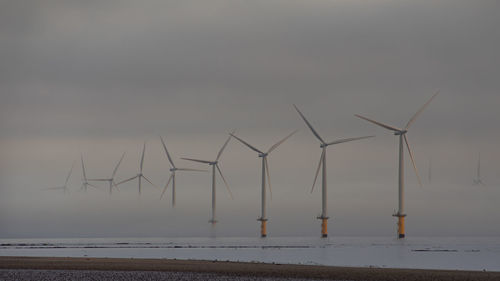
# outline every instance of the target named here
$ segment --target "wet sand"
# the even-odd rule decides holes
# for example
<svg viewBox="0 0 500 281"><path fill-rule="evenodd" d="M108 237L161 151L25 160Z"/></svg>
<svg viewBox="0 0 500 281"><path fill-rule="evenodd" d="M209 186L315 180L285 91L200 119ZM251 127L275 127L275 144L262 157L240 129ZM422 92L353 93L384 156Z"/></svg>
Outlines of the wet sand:
<svg viewBox="0 0 500 281"><path fill-rule="evenodd" d="M500 280L500 272L404 269L366 268L320 266L232 262L187 260L150 259L83 258L27 257L0 257L0 280L7 280L145 280L159 280L163 279L174 280L283 280L287 278L294 278L305 280L317 279L340 280L383 280L387 281L396 280L479 280Z"/></svg>

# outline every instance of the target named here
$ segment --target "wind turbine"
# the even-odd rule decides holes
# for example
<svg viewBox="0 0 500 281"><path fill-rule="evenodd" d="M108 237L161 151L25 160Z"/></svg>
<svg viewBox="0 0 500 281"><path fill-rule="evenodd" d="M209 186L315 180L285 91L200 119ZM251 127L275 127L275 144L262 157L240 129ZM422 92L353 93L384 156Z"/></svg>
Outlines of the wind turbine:
<svg viewBox="0 0 500 281"><path fill-rule="evenodd" d="M484 186L486 185L482 182L480 174L480 154L479 152L478 161L477 168L477 172L476 179L473 180L473 184L476 185L480 185Z"/></svg>
<svg viewBox="0 0 500 281"><path fill-rule="evenodd" d="M326 160L327 146L348 142L363 139L374 137L375 136L367 136L351 138L341 139L335 141L329 142L325 142L309 122L297 107L298 106L294 106L296 110L309 128L316 137L320 142L320 148L322 148L322 152L313 183L311 193L313 192L314 188L319 172L320 168L322 168L322 211L321 215L316 218L322 220L322 225L321 231L322 237L326 238L328 236L327 223L329 218L327 214L327 183Z"/></svg>
<svg viewBox="0 0 500 281"><path fill-rule="evenodd" d="M175 181L176 171L195 171L206 172L206 170L193 169L189 168L180 168L176 167L168 151L164 141L162 137L160 136L161 141L163 145L165 152L169 162L170 162L171 166L170 170L171 174L161 194L160 200L162 198L164 194L167 189L170 182L172 181L172 206L175 207L176 200L175 191Z"/></svg>
<svg viewBox="0 0 500 281"><path fill-rule="evenodd" d="M243 140L232 133L230 135L235 138L248 147L252 150L258 153L258 157L262 158L262 172L261 191L262 195L261 206L261 217L256 220L261 221L261 237L266 237L267 235L266 225L267 221L266 212L266 173L267 175L267 179L270 193L272 197L272 195L269 172L269 167L267 159L267 156L275 149L290 137L298 131L296 130L272 146L265 152L261 151Z"/></svg>
<svg viewBox="0 0 500 281"><path fill-rule="evenodd" d="M398 238L405 238L405 229L404 218L407 216L404 212L404 146L403 141L405 142L415 172L419 183L421 185L421 181L414 161L413 154L408 141L406 134L409 128L416 119L421 112L427 107L434 98L438 95L439 91L438 91L416 112L408 122L404 128L402 129L387 125L382 123L357 114L354 115L358 117L374 124L394 132L394 135L399 136L399 175L398 179L399 191L399 197L398 212L392 215L398 218Z"/></svg>
<svg viewBox="0 0 500 281"><path fill-rule="evenodd" d="M110 178L96 179L88 179L88 181L104 181L109 183L109 193L111 196L113 187L114 185L116 189L117 188L117 184L116 184L114 179L118 168L120 165L125 155L125 152L124 152L121 157L114 169L112 174Z"/></svg>
<svg viewBox="0 0 500 281"><path fill-rule="evenodd" d="M189 158L182 158L180 159L191 161L207 164L212 167L212 218L208 221L214 225L217 223L216 216L216 168L219 173L232 200L233 197L231 191L222 173L218 163L223 151L226 147L232 136L229 136L225 143L219 151L215 160L204 160ZM234 131L230 133L234 134Z"/></svg>
<svg viewBox="0 0 500 281"><path fill-rule="evenodd" d="M145 152L146 146L146 142L144 142L143 147L140 163L139 169L139 173L135 176L128 179L122 181L116 184L117 185L123 184L124 183L135 179L138 178L138 188L139 196L141 193L141 179L143 178L148 182L154 187L156 187L143 173L143 167Z"/></svg>
<svg viewBox="0 0 500 281"><path fill-rule="evenodd" d="M55 190L62 189L64 194L65 193L68 191L67 185L70 177L72 173L73 168L75 163L73 162L69 172L66 178L64 185L60 186L52 187L44 189L47 190Z"/></svg>
<svg viewBox="0 0 500 281"><path fill-rule="evenodd" d="M82 184L80 189L87 191L89 185L90 186L96 188L98 188L97 187L89 183L87 178L86 176L86 172L83 158L83 154L81 154L81 158L82 174L83 178L82 179Z"/></svg>
<svg viewBox="0 0 500 281"><path fill-rule="evenodd" d="M432 178L432 160L433 159L429 158L429 163L428 176L428 180L429 184L431 184Z"/></svg>

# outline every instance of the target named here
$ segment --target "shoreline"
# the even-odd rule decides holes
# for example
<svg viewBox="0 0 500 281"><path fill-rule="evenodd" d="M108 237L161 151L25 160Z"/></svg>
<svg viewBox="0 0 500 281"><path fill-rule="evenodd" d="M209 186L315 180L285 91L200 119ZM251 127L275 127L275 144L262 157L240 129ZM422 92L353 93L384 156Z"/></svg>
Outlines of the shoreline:
<svg viewBox="0 0 500 281"><path fill-rule="evenodd" d="M444 280L500 280L500 272L449 270L407 269L385 268L343 267L307 265L277 264L240 262L192 260L160 259L114 258L85 258L53 257L17 257L1 256L0 261L0 269L15 270L79 270L102 271L153 271L176 272L207 273L230 276L251 276L255 277L319 279L350 280Z"/></svg>

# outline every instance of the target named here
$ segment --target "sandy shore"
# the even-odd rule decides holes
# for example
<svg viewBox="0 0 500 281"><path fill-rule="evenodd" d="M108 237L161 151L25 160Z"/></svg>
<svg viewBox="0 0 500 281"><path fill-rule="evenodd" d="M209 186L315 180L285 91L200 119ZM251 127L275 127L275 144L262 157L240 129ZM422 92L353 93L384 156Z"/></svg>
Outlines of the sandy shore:
<svg viewBox="0 0 500 281"><path fill-rule="evenodd" d="M457 271L447 270L388 269L382 268L360 268L298 265L251 263L210 261L149 259L85 258L26 257L0 257L0 280L16 280L20 279L31 280L32 274L53 274L46 279L39 276L41 280L83 280L76 277L65 279L56 279L54 276L63 272L70 274L81 274L85 272L88 276L100 273L102 278L84 280L124 280L131 279L142 280L129 275L145 274L155 275L159 277L149 276L154 279L191 280L195 279L202 280L230 280L236 276L240 280L278 280L282 278L315 279L344 280L443 280L500 280L500 272ZM104 274L111 274L122 274L125 278L105 278Z"/></svg>

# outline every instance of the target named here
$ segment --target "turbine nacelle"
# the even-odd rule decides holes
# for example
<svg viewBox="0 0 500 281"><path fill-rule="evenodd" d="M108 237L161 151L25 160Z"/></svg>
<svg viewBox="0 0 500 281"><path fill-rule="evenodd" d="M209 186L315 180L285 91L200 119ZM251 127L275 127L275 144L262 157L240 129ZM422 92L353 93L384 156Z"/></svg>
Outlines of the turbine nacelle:
<svg viewBox="0 0 500 281"><path fill-rule="evenodd" d="M329 146L329 144L325 143L321 143L320 146L320 148L324 148Z"/></svg>
<svg viewBox="0 0 500 281"><path fill-rule="evenodd" d="M407 133L409 131L405 130L402 130L394 132L394 135L403 135Z"/></svg>
<svg viewBox="0 0 500 281"><path fill-rule="evenodd" d="M269 153L260 153L259 152L258 157L262 157L260 158L268 156Z"/></svg>

